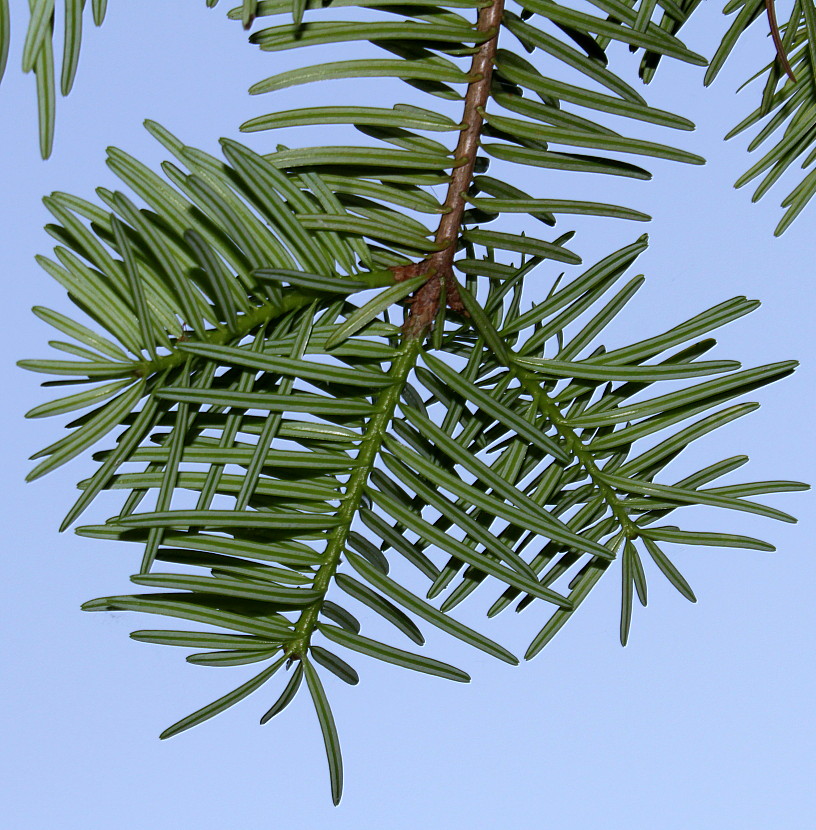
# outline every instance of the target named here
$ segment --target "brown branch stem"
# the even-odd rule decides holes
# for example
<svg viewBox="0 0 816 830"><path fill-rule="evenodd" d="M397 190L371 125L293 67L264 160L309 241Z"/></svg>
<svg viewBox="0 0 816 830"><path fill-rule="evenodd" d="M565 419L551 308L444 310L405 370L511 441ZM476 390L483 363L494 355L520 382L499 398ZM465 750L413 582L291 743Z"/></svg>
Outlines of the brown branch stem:
<svg viewBox="0 0 816 830"><path fill-rule="evenodd" d="M462 121L465 125L459 137L453 157L461 164L453 169L444 205L445 211L440 220L435 237L437 244L446 246L421 262L392 269L397 280L404 280L432 271L431 276L412 298L411 309L404 326L405 336L413 338L421 337L431 326L439 309L443 280L447 305L459 313L465 313L453 273L453 260L457 247L466 202L463 197L472 183L483 122L482 110L488 101L499 32L505 0L493 0L492 5L480 9L476 28L481 32L494 32L493 36L481 44L472 59L470 75L476 79L469 84L465 99Z"/></svg>
<svg viewBox="0 0 816 830"><path fill-rule="evenodd" d="M779 62L791 81L796 82L796 78L790 65L783 45L776 18L774 0L765 0L765 6L771 34L775 47Z"/></svg>

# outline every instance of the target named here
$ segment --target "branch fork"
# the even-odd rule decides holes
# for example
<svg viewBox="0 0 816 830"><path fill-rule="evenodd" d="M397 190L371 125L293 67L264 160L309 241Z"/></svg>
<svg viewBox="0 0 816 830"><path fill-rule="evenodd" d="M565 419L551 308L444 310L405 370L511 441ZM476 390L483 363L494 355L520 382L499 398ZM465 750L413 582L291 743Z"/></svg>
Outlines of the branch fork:
<svg viewBox="0 0 816 830"><path fill-rule="evenodd" d="M492 4L480 9L476 30L492 34L475 52L469 73L474 80L469 84L465 99L462 121L464 126L453 154L458 164L452 172L444 205L445 211L440 220L435 238L441 249L420 262L391 268L398 282L428 273L430 279L413 295L410 312L403 328L406 338L420 338L430 329L439 311L444 286L445 305L458 314L468 316L460 296L458 283L453 272L453 259L457 249L466 202L463 197L468 191L472 182L481 132L484 121L483 112L489 96L500 25L504 9L504 0L493 0Z"/></svg>

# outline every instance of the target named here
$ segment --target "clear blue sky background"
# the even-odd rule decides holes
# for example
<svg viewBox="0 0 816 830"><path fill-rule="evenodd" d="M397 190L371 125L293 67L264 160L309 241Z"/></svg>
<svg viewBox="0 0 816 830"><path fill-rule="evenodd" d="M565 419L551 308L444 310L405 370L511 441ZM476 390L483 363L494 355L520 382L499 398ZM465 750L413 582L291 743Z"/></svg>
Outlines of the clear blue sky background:
<svg viewBox="0 0 816 830"><path fill-rule="evenodd" d="M649 608L637 609L629 647L617 645L619 581L616 572L601 583L577 617L535 661L514 669L429 630L427 653L465 667L474 678L468 687L357 659L362 681L356 689L327 681L344 747L347 781L342 807L331 808L322 742L305 696L277 721L260 729L256 721L276 693L272 686L221 717L164 743L156 738L165 726L243 681L253 670L191 667L176 651L130 642L127 632L157 622L126 614L82 614L81 601L128 590L133 552L55 531L91 461L85 456L34 485L23 485L29 453L54 440L58 423L22 421L23 412L45 399L36 377L14 368L17 358L45 356L51 331L28 312L34 303L69 310L61 290L31 260L50 248L40 196L57 189L91 197L94 186L115 184L104 164L104 148L112 143L154 164L165 156L140 126L146 116L162 122L189 143L209 149L251 115L303 104L306 94L339 101L352 87L296 88L290 97L250 99L245 88L298 57L262 54L247 45L240 27L198 0L113 2L104 29L87 33L76 91L59 105L56 153L46 165L37 156L33 79L18 75L21 31L0 96L3 130L0 139L0 270L5 288L3 339L3 668L4 820L14 830L101 828L168 830L278 827L395 830L556 826L573 830L810 830L814 825L814 530L812 496L793 494L773 501L803 518L798 527L709 513L689 514L688 525L758 535L778 545L777 554L701 548L678 550L674 556L698 594L698 605L689 605L651 568ZM712 90L703 91L700 69L667 64L646 94L652 104L684 114L699 124L696 133L649 133L708 157L707 167L648 162L656 177L650 184L531 172L526 186L535 195L601 199L637 207L655 216L650 226L605 220L559 225L581 229L571 246L589 263L649 230L653 245L638 263L649 281L616 331L622 339L654 332L740 293L763 300L763 309L722 331L719 355L752 365L795 357L803 364L795 377L760 393L761 411L701 443L688 468L744 451L753 456L739 481L772 478L814 479L814 206L778 241L771 237L785 183L757 206L730 185L749 164L742 142L721 143L721 136L755 104L757 91L734 95L735 87L772 55L760 23ZM691 47L709 56L726 25L715 4L707 4L685 36ZM510 615L482 629L521 653L540 623L530 615ZM483 625L477 603L461 617L471 624ZM268 149L276 138L260 133L247 142ZM553 274L543 271L539 290L546 291ZM308 138L286 135L287 143L308 143Z"/></svg>

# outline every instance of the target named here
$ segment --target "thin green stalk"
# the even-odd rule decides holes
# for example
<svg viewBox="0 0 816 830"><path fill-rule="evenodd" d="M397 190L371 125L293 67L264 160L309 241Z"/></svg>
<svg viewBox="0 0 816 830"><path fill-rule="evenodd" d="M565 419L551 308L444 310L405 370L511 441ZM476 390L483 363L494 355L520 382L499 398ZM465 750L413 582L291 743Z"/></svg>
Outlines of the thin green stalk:
<svg viewBox="0 0 816 830"><path fill-rule="evenodd" d="M571 451L581 464L604 499L615 517L619 522L626 539L635 539L639 534L639 529L629 516L621 500L613 488L605 481L590 452L577 434L567 423L560 410L552 401L533 376L529 373L516 370L517 376L522 384L532 395L535 402L544 415L548 418L565 441Z"/></svg>
<svg viewBox="0 0 816 830"><path fill-rule="evenodd" d="M324 561L315 576L312 589L320 592L320 596L302 612L295 626L295 635L286 646L286 654L297 660L306 653L325 597L343 554L352 523L363 499L369 477L382 446L387 429L393 418L403 388L411 371L417 362L422 340L418 337L404 338L402 350L394 361L390 373L395 381L381 393L378 402L378 410L371 418L360 446L357 465L348 483L342 505L338 513L339 523L332 531L324 555Z"/></svg>
<svg viewBox="0 0 816 830"><path fill-rule="evenodd" d="M265 304L242 316L239 325L232 327L223 327L206 332L204 336L196 339L197 342L213 345L223 345L230 341L240 340L257 327L287 313L304 307L315 300L315 295L296 293L288 293L280 302ZM133 372L136 377L147 377L181 365L189 355L181 351L175 351L154 361L142 361L136 364Z"/></svg>

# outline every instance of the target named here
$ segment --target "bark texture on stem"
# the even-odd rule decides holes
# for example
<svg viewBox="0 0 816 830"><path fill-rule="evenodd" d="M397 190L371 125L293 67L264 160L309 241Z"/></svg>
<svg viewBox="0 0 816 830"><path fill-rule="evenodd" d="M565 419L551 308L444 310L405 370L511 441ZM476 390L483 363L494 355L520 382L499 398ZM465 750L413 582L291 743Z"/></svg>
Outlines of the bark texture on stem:
<svg viewBox="0 0 816 830"><path fill-rule="evenodd" d="M430 278L416 293L412 300L411 310L404 326L405 336L418 339L431 327L439 308L442 282L444 281L447 304L457 313L465 313L453 274L453 259L456 251L466 203L463 198L472 183L480 136L484 120L481 112L488 101L500 26L505 0L495 0L491 5L480 10L476 28L482 32L494 32L493 36L480 45L472 60L470 74L477 79L470 83L466 94L462 121L466 126L461 132L454 154L457 161L465 161L453 170L444 205L447 210L441 218L436 234L436 242L444 247L421 262L392 269L397 280L404 280L431 272Z"/></svg>

